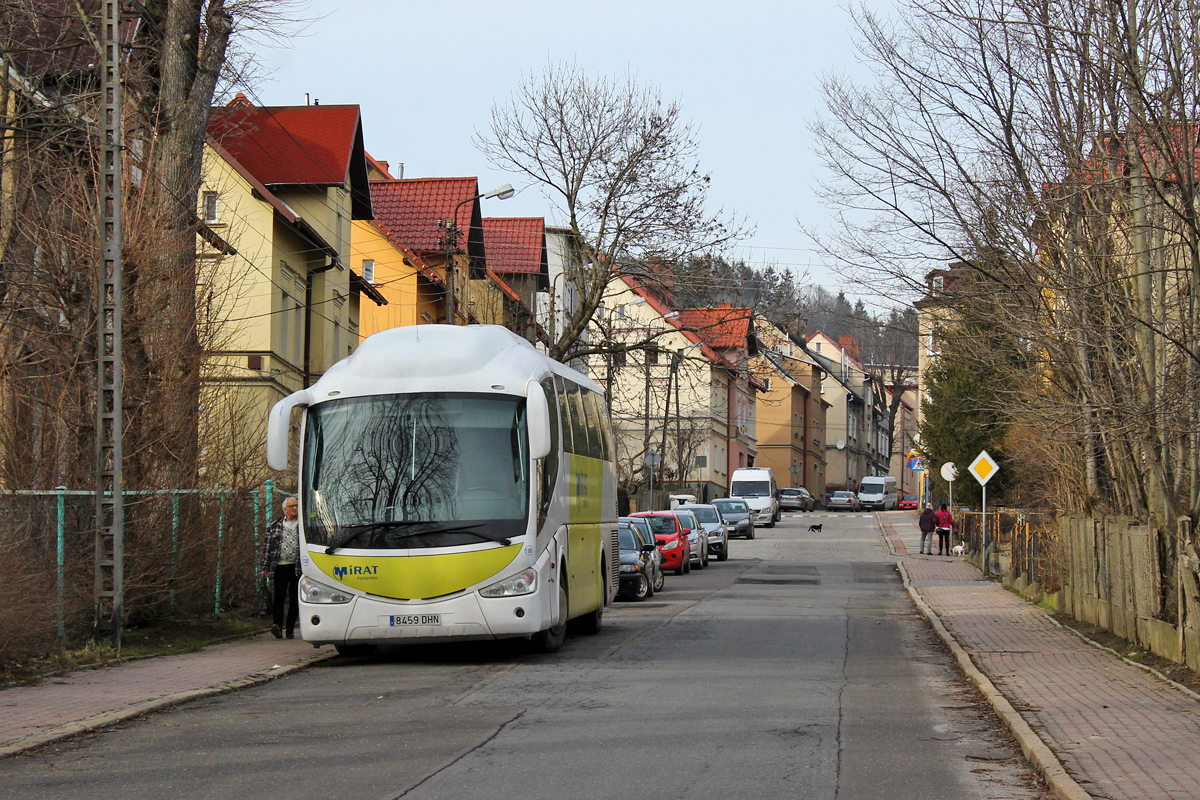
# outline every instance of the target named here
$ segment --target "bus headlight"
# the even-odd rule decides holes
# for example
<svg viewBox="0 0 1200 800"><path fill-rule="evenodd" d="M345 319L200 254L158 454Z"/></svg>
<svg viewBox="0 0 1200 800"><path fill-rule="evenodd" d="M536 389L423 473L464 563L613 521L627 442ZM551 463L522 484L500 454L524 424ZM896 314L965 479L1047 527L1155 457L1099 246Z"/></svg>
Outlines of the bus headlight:
<svg viewBox="0 0 1200 800"><path fill-rule="evenodd" d="M529 594L535 591L537 587L537 572L531 568L481 589L479 594L485 597L495 598L517 596Z"/></svg>
<svg viewBox="0 0 1200 800"><path fill-rule="evenodd" d="M312 580L306 576L302 576L299 581L299 595L303 602L325 604L344 604L353 600L353 595L328 586Z"/></svg>

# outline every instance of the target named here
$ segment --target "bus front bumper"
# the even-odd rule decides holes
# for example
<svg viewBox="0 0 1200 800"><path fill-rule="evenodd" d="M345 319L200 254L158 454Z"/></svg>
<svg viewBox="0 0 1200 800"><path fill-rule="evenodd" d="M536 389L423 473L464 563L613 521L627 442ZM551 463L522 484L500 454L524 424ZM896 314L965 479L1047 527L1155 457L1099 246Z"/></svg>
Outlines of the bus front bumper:
<svg viewBox="0 0 1200 800"><path fill-rule="evenodd" d="M536 566L539 574L536 590L529 594L498 598L482 597L475 591L467 591L446 599L415 601L392 600L368 595L358 595L350 603L339 604L299 602L300 634L303 639L314 644L372 643L383 644L426 639L495 639L528 636L550 627L555 619L553 602L557 600L557 586L547 558L543 557Z"/></svg>

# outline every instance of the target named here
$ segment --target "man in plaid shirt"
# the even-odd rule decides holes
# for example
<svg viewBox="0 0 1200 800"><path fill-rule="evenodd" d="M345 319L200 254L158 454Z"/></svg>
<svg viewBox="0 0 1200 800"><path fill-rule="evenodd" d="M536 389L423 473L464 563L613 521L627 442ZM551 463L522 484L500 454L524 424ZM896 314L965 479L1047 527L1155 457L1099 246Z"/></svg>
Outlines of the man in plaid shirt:
<svg viewBox="0 0 1200 800"><path fill-rule="evenodd" d="M264 577L272 576L273 585L273 624L270 632L277 638L282 638L286 628L286 638L292 639L298 616L298 576L297 563L299 551L298 532L298 499L291 496L283 501L283 516L271 523L267 530L265 557L261 572ZM286 621L284 614L285 598L288 602Z"/></svg>

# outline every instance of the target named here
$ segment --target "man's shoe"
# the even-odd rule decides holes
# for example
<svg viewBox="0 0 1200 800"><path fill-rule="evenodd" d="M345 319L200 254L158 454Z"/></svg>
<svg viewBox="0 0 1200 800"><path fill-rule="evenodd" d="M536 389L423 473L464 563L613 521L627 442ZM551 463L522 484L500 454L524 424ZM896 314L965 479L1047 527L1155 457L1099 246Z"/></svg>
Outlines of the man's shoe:
<svg viewBox="0 0 1200 800"><path fill-rule="evenodd" d="M283 635L282 631L279 625L271 625L271 631L272 635L277 639L281 639Z"/></svg>
<svg viewBox="0 0 1200 800"><path fill-rule="evenodd" d="M287 631L286 634L286 639L294 639L294 632L292 631Z"/></svg>

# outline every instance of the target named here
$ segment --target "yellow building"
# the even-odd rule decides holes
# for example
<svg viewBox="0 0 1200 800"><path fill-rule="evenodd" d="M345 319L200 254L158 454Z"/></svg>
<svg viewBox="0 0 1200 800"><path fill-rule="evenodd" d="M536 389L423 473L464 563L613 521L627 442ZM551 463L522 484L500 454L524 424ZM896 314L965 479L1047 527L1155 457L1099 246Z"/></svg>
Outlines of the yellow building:
<svg viewBox="0 0 1200 800"><path fill-rule="evenodd" d="M758 456L754 465L771 468L780 487L804 487L820 502L824 502L827 468L825 453L826 413L830 406L822 397L824 369L804 352L803 346L793 341L786 333L770 323L760 323L757 327L760 354L751 360L751 368L765 388L756 395Z"/></svg>
<svg viewBox="0 0 1200 800"><path fill-rule="evenodd" d="M316 381L334 362L350 354L358 344L360 300L363 295L379 305L387 301L352 268L351 225L372 216L358 106L255 107L240 96L227 107L213 109L204 161L200 203L199 332L206 356L203 372L202 454L205 472L235 485L258 480L267 475L264 452L266 415L275 401Z"/></svg>

